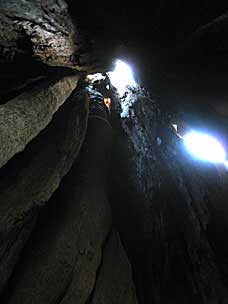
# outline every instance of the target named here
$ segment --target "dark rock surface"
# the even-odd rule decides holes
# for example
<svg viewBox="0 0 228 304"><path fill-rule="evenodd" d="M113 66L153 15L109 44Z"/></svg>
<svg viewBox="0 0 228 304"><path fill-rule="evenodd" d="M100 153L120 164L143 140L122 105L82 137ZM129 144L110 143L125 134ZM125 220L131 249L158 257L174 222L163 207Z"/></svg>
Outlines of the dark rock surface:
<svg viewBox="0 0 228 304"><path fill-rule="evenodd" d="M107 284L106 292L110 289L109 300L101 303L137 303L134 292L130 268L125 254L120 244L117 236L106 243L110 237L109 232L111 228L111 211L108 203L106 189L106 173L108 164L111 135L111 129L107 122L91 116L89 120L89 127L82 151L72 170L67 176L49 203L47 208L41 213L35 230L23 253L22 258L11 280L9 287L9 292L6 296L6 303L89 303L95 301L97 295L107 298L105 294L100 294L100 285L104 274L111 284L106 281L102 284ZM116 274L110 271L110 265L109 254L112 254L113 260L117 259ZM115 302L117 291L122 293L121 301ZM111 252L107 252L111 244L115 249ZM102 145L95 144L102 138ZM97 291L93 292L94 286L99 286ZM117 278L118 273L123 275ZM114 278L118 281L113 282Z"/></svg>
<svg viewBox="0 0 228 304"><path fill-rule="evenodd" d="M167 123L162 124L162 116L154 101L147 97L138 95L132 108L130 118L123 119L118 127L117 123L114 147L114 166L119 169L112 174L113 179L112 188L112 205L115 221L131 261L140 303L227 303L228 296L227 273L228 268L227 259L227 246L226 237L228 229L227 186L228 181L226 172L221 168L194 160L186 154L181 140ZM156 141L158 136L161 142Z"/></svg>
<svg viewBox="0 0 228 304"><path fill-rule="evenodd" d="M1 61L4 59L13 60L17 53L31 54L37 59L51 66L60 66L76 68L79 63L76 59L76 54L81 45L74 25L69 15L66 2L61 0L59 1L41 1L43 0L33 1L22 0L16 1L8 1L0 0L0 21L1 26L0 43L2 56Z"/></svg>
<svg viewBox="0 0 228 304"><path fill-rule="evenodd" d="M0 228L1 242L0 251L1 261L0 268L1 276L0 283L1 291L11 274L15 264L33 228L33 224L40 209L50 198L54 191L58 188L62 178L70 169L79 152L86 130L87 122L88 106L85 102L85 96L74 92L62 108L58 111L50 125L37 137L29 144L23 152L15 157L5 166L1 170L0 195Z"/></svg>
<svg viewBox="0 0 228 304"><path fill-rule="evenodd" d="M12 97L12 93L34 82L38 79L45 77L51 78L56 76L56 74L67 75L71 71L87 71L93 69L94 64L89 54L91 54L89 44L85 47L84 37L79 32L77 26L77 20L72 21L66 1L60 0L36 0L32 1L26 0L8 1L0 0L0 67L1 71L0 76L1 85L0 90L0 103L3 103L2 99L7 100Z"/></svg>
<svg viewBox="0 0 228 304"><path fill-rule="evenodd" d="M113 230L106 244L103 251L103 260L99 270L95 287L93 293L91 304L95 304L124 303L138 303L136 298L135 287L132 281L131 276L131 267L119 237L118 233Z"/></svg>
<svg viewBox="0 0 228 304"><path fill-rule="evenodd" d="M11 158L17 153L22 151L31 140L38 135L40 131L46 127L51 120L54 114L70 95L77 85L79 78L78 74L73 76L68 76L56 81L50 80L43 81L40 85L35 86L6 103L0 106L0 144L1 148L0 155L0 168Z"/></svg>
<svg viewBox="0 0 228 304"><path fill-rule="evenodd" d="M72 21L66 2L61 0L33 1L22 0L5 2L0 0L0 123L0 298L2 303L78 303L85 304L93 301L97 303L102 298L107 303L112 303L119 296L118 303L137 303L130 265L117 234L112 234L112 217L107 195L107 173L112 135L102 97L97 111L96 100L92 102L89 128L87 132L87 125L90 99L84 90L83 80L87 72L93 69L91 49L77 27L77 20ZM115 273L110 268L112 261L116 263ZM103 284L107 292L102 294Z"/></svg>
<svg viewBox="0 0 228 304"><path fill-rule="evenodd" d="M228 148L227 97L227 6L203 0L192 1L188 4L178 0L173 1L163 0L127 5L110 2L100 5L96 2L67 0L0 0L0 229L0 303L32 303L131 304L139 302L145 304L181 303L228 304L228 269L227 260L228 248L226 237L228 231L227 174L222 167L201 163L190 158L183 148L181 140L170 126L172 116L191 125L206 127L223 138ZM85 75L91 72L108 71L116 57L126 59L132 64L137 77L156 97L156 102L140 90L134 92L135 103L129 110L129 116L121 120L115 116L119 101L113 95L113 134L102 97L89 99L83 90ZM91 102L89 124L87 130L88 102ZM110 150L112 149L112 167L108 167Z"/></svg>

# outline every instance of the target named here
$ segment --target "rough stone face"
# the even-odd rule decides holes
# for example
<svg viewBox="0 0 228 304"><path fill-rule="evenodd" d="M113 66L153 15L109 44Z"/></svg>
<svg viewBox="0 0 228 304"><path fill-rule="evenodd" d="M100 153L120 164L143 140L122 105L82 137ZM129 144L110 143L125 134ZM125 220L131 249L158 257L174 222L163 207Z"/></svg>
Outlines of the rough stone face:
<svg viewBox="0 0 228 304"><path fill-rule="evenodd" d="M211 106L219 112L218 122L227 138L227 49L227 13L224 6L218 4L210 6L208 0L196 1L188 8L184 2L163 0L150 2L131 7L109 2L99 7L96 1L83 1L67 0L71 8L70 15L65 0L0 0L0 104L8 102L0 108L0 291L5 291L0 303L81 304L137 303L131 276L131 270L118 235L112 231L110 209L107 201L105 168L109 149L107 142L111 136L109 132L96 134L101 121L96 120L89 131L83 152L69 175L62 180L78 155L87 125L87 111L84 96L80 102L77 95L59 109L75 85L68 84L66 90L53 81L45 87L35 88L16 98L20 91L33 84L38 80L71 70L92 71L90 45L84 45L70 17L74 15L74 22L80 25L92 39L96 50L96 61L102 60L99 69L110 64L116 54L138 61L142 78L163 103L163 115L167 110L185 112L184 106L195 104L196 115L201 110L208 118L207 109ZM113 167L110 173L110 195L116 224L132 264L140 302L144 304L228 304L228 228L227 175L219 168L203 165L188 158L181 148L180 140L163 119L150 99L139 95L128 117L115 128L116 136ZM144 22L134 22L142 17ZM58 109L58 114L52 117Z"/></svg>
<svg viewBox="0 0 228 304"><path fill-rule="evenodd" d="M72 169L62 182L59 188L48 203L46 208L40 213L36 226L11 278L8 288L2 300L6 303L48 303L60 303L64 304L77 303L81 304L90 303L137 303L131 275L131 269L117 233L110 233L112 221L110 208L107 196L107 170L110 156L111 132L111 127L105 120L93 115L89 118L88 131L81 152ZM102 294L102 286L106 289Z"/></svg>
<svg viewBox="0 0 228 304"><path fill-rule="evenodd" d="M10 288L9 303L60 303L86 303L93 289L96 280L96 276L102 257L102 248L110 231L111 223L111 213L105 188L105 179L108 156L111 129L104 121L91 118L90 128L81 154L73 168L64 180L60 188L49 203L47 209L41 214L35 232L31 235L31 240L23 253L22 261L19 261L19 267L13 277ZM93 145L102 137L102 145Z"/></svg>
<svg viewBox="0 0 228 304"><path fill-rule="evenodd" d="M63 79L54 81L48 81L36 86L4 104L0 106L0 144L1 148L0 153L0 168L11 158L17 153L23 150L30 140L37 136L40 131L46 127L51 120L53 115L69 96L75 88L79 79L78 75L64 77Z"/></svg>
<svg viewBox="0 0 228 304"><path fill-rule="evenodd" d="M101 262L102 254L101 249L109 231L111 222L110 214L110 210L105 197L103 193L98 193L97 188L90 188L80 185L80 190L77 186L77 193L73 193L66 199L66 193L62 194L60 198L54 196L53 200L58 199L57 205L55 202L49 202L50 206L42 221L37 223L37 229L31 237L31 240L23 254L23 261L19 263L19 269L13 283L16 286L11 286L11 294L9 303L60 303L85 303L93 289L96 279L96 274Z"/></svg>
<svg viewBox="0 0 228 304"><path fill-rule="evenodd" d="M78 63L76 54L81 44L78 38L78 34L76 31L68 12L67 5L64 1L49 0L45 1L40 0L34 1L21 0L17 1L8 1L0 0L0 26L1 30L0 37L0 41L2 60L12 61L17 54L23 53L31 54L32 51L34 57L48 65L55 66L74 67L75 69ZM28 43L20 43L25 40Z"/></svg>
<svg viewBox="0 0 228 304"><path fill-rule="evenodd" d="M0 264L0 290L2 290L11 274L14 266L26 241L30 235L40 209L58 187L63 176L68 172L77 156L85 135L87 123L88 105L86 95L74 92L71 96L56 114L51 122L46 129L41 132L34 140L29 143L24 151L13 158L1 169L0 196L1 205L0 208Z"/></svg>
<svg viewBox="0 0 228 304"><path fill-rule="evenodd" d="M91 300L91 304L107 304L111 303L120 304L124 303L128 304L138 303L135 292L135 287L132 281L131 268L127 257L124 249L120 240L118 233L117 234L114 230L110 235L108 240L104 248L103 253L103 257L101 267L98 273L96 283Z"/></svg>
<svg viewBox="0 0 228 304"><path fill-rule="evenodd" d="M112 205L117 226L132 264L137 291L141 303L212 303L228 303L227 265L227 246L226 237L228 230L227 185L227 174L219 168L196 161L189 157L184 150L180 139L163 119L152 100L138 96L132 108L131 118L124 119L116 129L115 154L114 166L119 170L112 172L113 179L112 184Z"/></svg>

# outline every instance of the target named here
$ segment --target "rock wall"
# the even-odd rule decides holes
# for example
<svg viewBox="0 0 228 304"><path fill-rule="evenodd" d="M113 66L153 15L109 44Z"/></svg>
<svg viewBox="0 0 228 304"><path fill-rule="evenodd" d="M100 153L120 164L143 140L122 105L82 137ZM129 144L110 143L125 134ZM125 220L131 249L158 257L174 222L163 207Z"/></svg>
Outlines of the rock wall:
<svg viewBox="0 0 228 304"><path fill-rule="evenodd" d="M131 107L129 117L121 120L114 119L115 128L113 160L112 183L111 192L114 220L118 228L131 262L140 303L227 303L228 299L227 270L227 245L226 238L228 226L227 189L227 172L222 168L195 160L188 155L183 147L183 143L169 124L164 111L160 111L156 103L143 93L137 95L133 95L135 103Z"/></svg>
<svg viewBox="0 0 228 304"><path fill-rule="evenodd" d="M182 80L186 64L178 66L191 52L178 61L174 58L184 51L186 46L170 49L179 38L189 32L187 23L177 36L176 23L170 22L176 9L180 25L185 17L178 9L179 2L161 1L154 5L154 13L141 3L140 8L130 8L133 14L129 20L129 6L119 11L117 4L107 7L83 1L84 10L79 10L77 2L68 0L71 12L64 0L0 0L0 220L0 303L43 303L120 304L153 303L158 304L175 303L228 304L228 269L227 260L228 248L226 237L228 230L227 187L227 174L221 168L200 163L189 158L184 151L180 139L171 127L168 113L189 111L187 120L195 119L201 110L209 123L215 116L226 137L227 117L221 116L226 108L224 99L217 114L208 114L205 108L213 102L199 104L201 100L198 69L188 75L187 80L197 73L197 93L193 89L191 80L186 82L191 94L187 97L185 87L181 85L181 102L170 99L177 87L174 68ZM159 81L157 93L163 99L162 108L141 90L135 90L133 94L134 104L130 107L128 116L120 120L119 114L120 100L113 94L111 119L101 101L92 103L85 91L85 76L92 71L105 71L116 51L117 44L126 56L136 50L136 57L141 56L141 68L149 86ZM183 106L182 100L193 100L194 94L198 96L195 100L195 109ZM169 20L168 25L157 24L162 18ZM146 23L135 22L141 15ZM91 41L87 39L85 32L92 34ZM145 36L150 37L152 32L154 38L145 40ZM91 48L93 42L96 50L94 54ZM159 57L162 64L155 67ZM201 13L196 19L201 23ZM151 33L152 18L155 22ZM165 67L171 70L166 75Z"/></svg>
<svg viewBox="0 0 228 304"><path fill-rule="evenodd" d="M20 253L33 227L30 222L36 217L42 205L46 203L59 185L63 176L69 171L78 153L84 138L87 122L88 105L85 104L85 98L74 93L53 119L52 123L31 142L26 147L23 153L19 154L9 161L1 170L1 208L0 215L1 221L0 225L2 242L1 245L1 253L2 259L1 268L2 272L1 279L1 287L4 287L6 281L10 275Z"/></svg>
<svg viewBox="0 0 228 304"><path fill-rule="evenodd" d="M0 94L0 297L1 303L111 303L137 303L136 295L130 265L118 234L112 224L112 215L107 192L107 174L112 136L112 129L108 120L108 115L102 119L90 116L90 100L84 89L84 77L92 68L89 49L70 16L67 5L64 1L20 1L0 1L0 79L1 83ZM115 263L115 271L110 267Z"/></svg>
<svg viewBox="0 0 228 304"><path fill-rule="evenodd" d="M112 222L111 211L108 201L106 187L105 187L111 137L111 126L101 119L90 117L86 138L79 156L70 172L63 180L60 186L39 216L34 230L22 253L3 297L5 303L87 303L113 303L114 298L116 303L137 303L134 287L131 276L131 268L118 236L111 233ZM111 270L110 266L116 263L116 274ZM96 144L102 137L102 144Z"/></svg>

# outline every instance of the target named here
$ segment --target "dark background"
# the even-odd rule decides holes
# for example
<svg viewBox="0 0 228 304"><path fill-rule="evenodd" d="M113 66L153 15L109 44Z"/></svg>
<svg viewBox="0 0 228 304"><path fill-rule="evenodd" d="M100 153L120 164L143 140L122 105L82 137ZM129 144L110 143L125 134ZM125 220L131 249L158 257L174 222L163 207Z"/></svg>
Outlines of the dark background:
<svg viewBox="0 0 228 304"><path fill-rule="evenodd" d="M228 48L227 36L228 26L228 19L225 14L228 9L228 4L224 5L221 1L208 1L204 0L196 1L168 1L170 0L133 2L129 5L123 2L107 2L103 5L97 2L82 1L79 8L77 2L68 0L70 11L77 25L87 36L93 40L95 48L101 61L110 63L114 57L124 58L132 64L139 82L148 88L162 104L176 107L191 104L199 106L199 108L212 107L222 114L228 114L227 99L227 78ZM220 20L216 21L219 16Z"/></svg>

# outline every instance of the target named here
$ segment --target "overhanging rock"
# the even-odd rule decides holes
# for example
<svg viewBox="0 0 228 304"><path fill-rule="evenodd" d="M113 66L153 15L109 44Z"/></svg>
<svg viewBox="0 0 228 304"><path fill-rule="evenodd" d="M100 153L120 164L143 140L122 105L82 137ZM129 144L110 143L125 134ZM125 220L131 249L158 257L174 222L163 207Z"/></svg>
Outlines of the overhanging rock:
<svg viewBox="0 0 228 304"><path fill-rule="evenodd" d="M53 115L69 96L76 87L79 79L79 75L74 75L72 76L67 76L59 80L54 81L47 80L18 96L6 103L0 106L0 167L6 164L8 160L14 156L17 153L23 150L30 140L37 136L40 131L46 127L51 120Z"/></svg>

